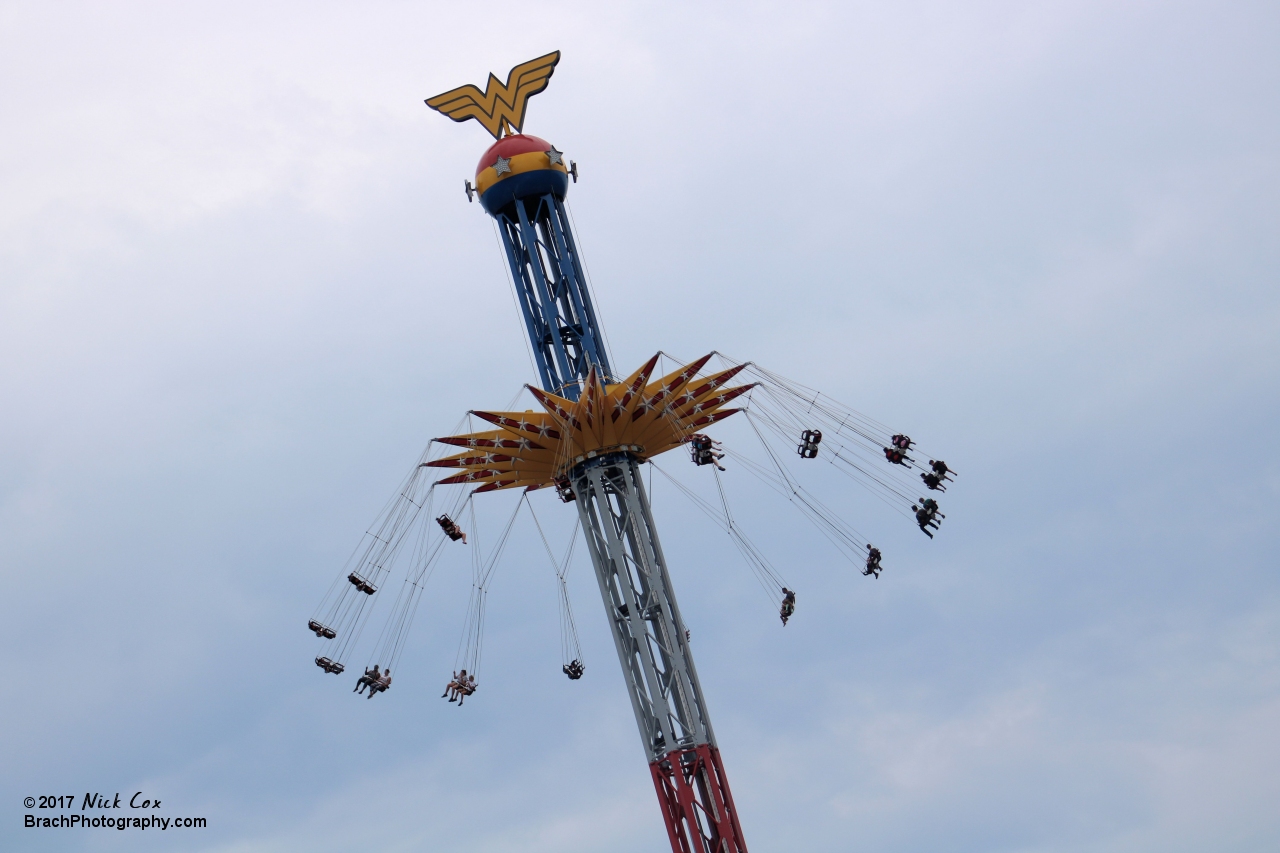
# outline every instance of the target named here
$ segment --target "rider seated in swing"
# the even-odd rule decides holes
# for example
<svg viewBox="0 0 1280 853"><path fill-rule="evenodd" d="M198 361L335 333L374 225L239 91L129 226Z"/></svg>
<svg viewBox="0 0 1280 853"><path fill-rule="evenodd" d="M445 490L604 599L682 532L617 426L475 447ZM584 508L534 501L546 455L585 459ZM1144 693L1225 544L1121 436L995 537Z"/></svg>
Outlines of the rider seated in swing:
<svg viewBox="0 0 1280 853"><path fill-rule="evenodd" d="M332 639L336 638L336 632L315 620L308 621L308 628L318 637L328 639Z"/></svg>
<svg viewBox="0 0 1280 853"><path fill-rule="evenodd" d="M937 502L931 498L929 499L920 499L920 506L912 505L912 509L915 513L917 523L921 530L932 539L933 535L928 528L938 529L939 525L937 518L946 518L939 510Z"/></svg>
<svg viewBox="0 0 1280 853"><path fill-rule="evenodd" d="M386 691L391 686L391 674L389 668L376 678L370 683L368 697L370 700L376 693Z"/></svg>
<svg viewBox="0 0 1280 853"><path fill-rule="evenodd" d="M354 585L358 591L371 595L377 591L377 588L372 585L368 580L360 575L356 572L351 572L348 576L348 581Z"/></svg>
<svg viewBox="0 0 1280 853"><path fill-rule="evenodd" d="M320 656L315 659L316 664L327 673L334 674L341 674L345 668L343 664L335 662L325 656Z"/></svg>
<svg viewBox="0 0 1280 853"><path fill-rule="evenodd" d="M952 481L955 479L947 475L955 473L947 465L944 461L938 460L930 460L930 466L935 476L941 481Z"/></svg>
<svg viewBox="0 0 1280 853"><path fill-rule="evenodd" d="M468 676L466 670L462 670L453 672L453 677L447 684L446 689L441 698L449 697L449 702L455 702L458 698L458 693L466 682Z"/></svg>
<svg viewBox="0 0 1280 853"><path fill-rule="evenodd" d="M895 464L906 465L912 461L907 454L911 447L913 442L909 437L901 434L897 434L891 437L891 446L883 448L886 458L891 462Z"/></svg>
<svg viewBox="0 0 1280 853"><path fill-rule="evenodd" d="M459 684L458 695L458 703L460 708L464 702L466 697L472 695L477 688L476 680L473 675L465 675L465 679Z"/></svg>
<svg viewBox="0 0 1280 853"><path fill-rule="evenodd" d="M581 678L584 672L584 667L580 660L576 659L562 667L562 671L567 675L570 680L577 680Z"/></svg>
<svg viewBox="0 0 1280 853"><path fill-rule="evenodd" d="M467 538L465 533L458 526L447 514L443 514L435 519L447 536L453 541L461 540L465 544L467 544Z"/></svg>
<svg viewBox="0 0 1280 853"><path fill-rule="evenodd" d="M881 553L878 548L869 545L865 569L862 573L864 576L873 575L878 579L881 568Z"/></svg>
<svg viewBox="0 0 1280 853"><path fill-rule="evenodd" d="M926 509L917 507L913 504L912 508L915 512L915 517L919 527L929 538L933 538L933 533L928 529L930 526L937 527L932 518Z"/></svg>
<svg viewBox="0 0 1280 853"><path fill-rule="evenodd" d="M720 465L718 460L724 457L724 453L719 451L720 443L713 440L710 436L698 433L691 437L691 455L695 464L701 466L711 464L723 471L724 467Z"/></svg>
<svg viewBox="0 0 1280 853"><path fill-rule="evenodd" d="M787 624L789 618L794 614L796 597L795 592L783 587L782 591L784 595L781 606L780 613L781 620L784 626Z"/></svg>
<svg viewBox="0 0 1280 853"><path fill-rule="evenodd" d="M358 679L356 688L352 692L362 693L366 686L371 686L377 682L380 677L379 667L376 663L371 669L366 668L365 673Z"/></svg>
<svg viewBox="0 0 1280 853"><path fill-rule="evenodd" d="M942 479L937 474L924 472L920 476L928 489L946 492L946 488Z"/></svg>
<svg viewBox="0 0 1280 853"><path fill-rule="evenodd" d="M567 476L558 476L553 479L557 494L563 502L571 502L576 499L576 495L573 489L572 484Z"/></svg>

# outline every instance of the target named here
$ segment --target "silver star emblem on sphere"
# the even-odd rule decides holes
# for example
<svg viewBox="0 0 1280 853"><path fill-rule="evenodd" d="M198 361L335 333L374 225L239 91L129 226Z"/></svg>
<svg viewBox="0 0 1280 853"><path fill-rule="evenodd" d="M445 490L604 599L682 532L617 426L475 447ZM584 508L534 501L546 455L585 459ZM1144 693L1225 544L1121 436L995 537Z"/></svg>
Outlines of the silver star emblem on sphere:
<svg viewBox="0 0 1280 853"><path fill-rule="evenodd" d="M548 152L546 153L549 159L549 163L552 165L557 165L555 164L563 165L563 152L556 150L553 144Z"/></svg>
<svg viewBox="0 0 1280 853"><path fill-rule="evenodd" d="M496 160L494 167L496 174L500 175L504 173L512 173L510 166L510 158L504 158L500 156Z"/></svg>

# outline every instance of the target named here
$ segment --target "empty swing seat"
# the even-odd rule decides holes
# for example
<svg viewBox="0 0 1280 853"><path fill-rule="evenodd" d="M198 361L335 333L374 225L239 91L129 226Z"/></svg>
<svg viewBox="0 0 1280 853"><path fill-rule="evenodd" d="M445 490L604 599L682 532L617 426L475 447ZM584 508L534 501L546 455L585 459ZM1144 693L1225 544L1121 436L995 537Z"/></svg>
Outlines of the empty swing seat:
<svg viewBox="0 0 1280 853"><path fill-rule="evenodd" d="M818 446L822 440L822 434L820 430L811 430L807 429L802 431L801 438L801 443L797 449L798 454L803 458L809 459L816 458L818 451Z"/></svg>

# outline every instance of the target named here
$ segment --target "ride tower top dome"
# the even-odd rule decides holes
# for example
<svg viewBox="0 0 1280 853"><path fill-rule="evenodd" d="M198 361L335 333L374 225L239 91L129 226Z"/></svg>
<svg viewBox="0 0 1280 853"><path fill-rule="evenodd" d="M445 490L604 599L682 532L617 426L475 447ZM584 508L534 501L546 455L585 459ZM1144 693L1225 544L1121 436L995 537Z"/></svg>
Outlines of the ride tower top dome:
<svg viewBox="0 0 1280 853"><path fill-rule="evenodd" d="M485 151L477 166L474 190L479 194L481 203L488 213L495 215L517 199L551 194L563 201L568 189L570 169L566 167L562 153L544 139L526 134L515 134L499 139Z"/></svg>

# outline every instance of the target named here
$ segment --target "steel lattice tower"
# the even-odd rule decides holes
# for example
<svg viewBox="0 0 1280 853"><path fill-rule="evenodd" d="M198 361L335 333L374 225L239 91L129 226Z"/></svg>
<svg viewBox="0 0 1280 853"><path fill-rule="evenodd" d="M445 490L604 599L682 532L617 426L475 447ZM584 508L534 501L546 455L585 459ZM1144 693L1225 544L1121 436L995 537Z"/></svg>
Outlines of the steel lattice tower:
<svg viewBox="0 0 1280 853"><path fill-rule="evenodd" d="M569 473L588 548L673 850L679 853L745 853L746 848L692 656L688 639L635 455L613 451L575 465ZM613 376L564 203L569 180L563 172L545 168L523 171L486 187L486 171L530 153L543 164L560 157L553 147L537 137L520 135L504 137L487 151L477 174L482 203L496 220L544 389L576 401L591 368L607 378Z"/></svg>
<svg viewBox="0 0 1280 853"><path fill-rule="evenodd" d="M668 569L639 471L644 447L615 443L563 463L557 481L563 493L575 501L650 770L674 853L745 853L746 847ZM620 387L610 364L564 201L575 166L566 167L561 152L541 138L520 134L526 99L544 88L559 58L558 51L514 68L504 85L491 75L485 92L467 85L427 100L427 104L457 121L476 119L498 139L479 161L474 187L467 181L468 199L477 193L485 210L496 220L543 390L568 401L591 402L603 387ZM520 484L513 480L497 482L490 455L456 459L449 463L474 469L444 483L490 479L480 490ZM719 415L699 416L705 394L714 394L736 369L702 384L698 396L686 393L689 426L713 422ZM669 411L676 382L639 401L643 411ZM456 438L448 441L471 447L506 448L517 442ZM526 419L477 413L509 429L529 430ZM705 358L677 377L682 385L689 383ZM636 375L647 377L657 357ZM630 391L614 408L619 409L635 395ZM736 392L721 393L717 406ZM561 406L541 395L544 406Z"/></svg>

